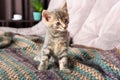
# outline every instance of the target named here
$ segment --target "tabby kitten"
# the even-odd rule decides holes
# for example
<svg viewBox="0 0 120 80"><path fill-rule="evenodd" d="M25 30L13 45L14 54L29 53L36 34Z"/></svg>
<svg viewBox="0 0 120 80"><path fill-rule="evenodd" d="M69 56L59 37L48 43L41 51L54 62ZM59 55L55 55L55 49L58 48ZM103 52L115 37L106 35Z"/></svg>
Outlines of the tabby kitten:
<svg viewBox="0 0 120 80"><path fill-rule="evenodd" d="M44 10L42 14L43 21L46 26L46 34L44 44L43 46L40 54L33 59L39 61L40 61L40 66L39 64L38 70L46 70L48 67L49 61L50 63L50 58L55 58L53 59L59 63L59 66L60 70L64 71L62 72L67 72L67 73L71 71L67 68L68 63L68 59L67 50L69 43L69 38L67 29L68 25L68 19L69 19L66 7L65 6L61 9L57 9L53 11L50 11Z"/></svg>

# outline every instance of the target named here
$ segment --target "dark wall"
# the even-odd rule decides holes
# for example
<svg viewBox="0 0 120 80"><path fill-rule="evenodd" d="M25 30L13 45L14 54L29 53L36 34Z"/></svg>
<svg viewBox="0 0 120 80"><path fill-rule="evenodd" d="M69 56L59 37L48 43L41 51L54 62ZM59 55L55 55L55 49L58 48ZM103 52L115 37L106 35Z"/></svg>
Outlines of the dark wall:
<svg viewBox="0 0 120 80"><path fill-rule="evenodd" d="M29 20L33 19L32 16L33 9L32 8L30 4L30 0L0 0L0 20L6 20L10 19L11 20L12 19L14 14L21 14L23 17L23 19L28 20L29 18ZM47 9L49 1L50 0L42 0L44 8L45 9Z"/></svg>
<svg viewBox="0 0 120 80"><path fill-rule="evenodd" d="M14 11L13 8L14 10L13 6L13 2L12 1L14 0L5 0L5 5L4 3L6 12L5 15L5 19L8 19L6 20L12 19L13 11Z"/></svg>
<svg viewBox="0 0 120 80"><path fill-rule="evenodd" d="M5 19L5 7L4 3L5 5L5 0L0 0L0 19L3 19L1 20Z"/></svg>
<svg viewBox="0 0 120 80"><path fill-rule="evenodd" d="M51 0L40 0L44 3L43 4L44 9L47 9L48 7L49 1Z"/></svg>

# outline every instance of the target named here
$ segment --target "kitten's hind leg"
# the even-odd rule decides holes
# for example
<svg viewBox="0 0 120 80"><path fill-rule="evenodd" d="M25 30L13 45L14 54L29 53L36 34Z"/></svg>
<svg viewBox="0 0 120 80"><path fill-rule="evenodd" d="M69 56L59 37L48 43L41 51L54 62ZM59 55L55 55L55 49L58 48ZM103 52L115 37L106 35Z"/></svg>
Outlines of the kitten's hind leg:
<svg viewBox="0 0 120 80"><path fill-rule="evenodd" d="M68 66L68 59L65 55L65 57L62 57L59 61L59 66L60 70L66 73L70 73L70 71L67 66Z"/></svg>

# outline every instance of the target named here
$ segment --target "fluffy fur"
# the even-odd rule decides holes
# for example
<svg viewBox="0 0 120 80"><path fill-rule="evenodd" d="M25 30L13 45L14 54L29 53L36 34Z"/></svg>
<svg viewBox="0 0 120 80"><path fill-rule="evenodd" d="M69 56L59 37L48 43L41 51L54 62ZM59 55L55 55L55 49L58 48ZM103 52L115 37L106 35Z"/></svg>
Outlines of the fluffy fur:
<svg viewBox="0 0 120 80"><path fill-rule="evenodd" d="M64 72L70 72L70 71L67 67L68 63L68 59L67 50L69 43L69 35L67 29L68 25L68 21L69 19L66 7L66 4L63 8L54 10L55 11L50 11L44 10L42 14L43 21L46 26L46 34L44 44L41 51L39 55L34 58L34 60L40 61L40 65L38 66L38 70L47 70L48 66L48 65L50 62L50 58L51 58L55 59L53 60L59 63L59 69L63 71Z"/></svg>

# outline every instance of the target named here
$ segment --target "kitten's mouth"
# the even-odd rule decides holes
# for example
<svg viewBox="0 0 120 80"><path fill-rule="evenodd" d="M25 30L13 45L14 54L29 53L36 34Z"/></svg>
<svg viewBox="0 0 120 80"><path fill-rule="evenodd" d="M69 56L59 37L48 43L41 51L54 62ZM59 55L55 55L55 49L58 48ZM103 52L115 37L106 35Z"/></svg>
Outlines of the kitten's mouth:
<svg viewBox="0 0 120 80"><path fill-rule="evenodd" d="M64 30L66 28L60 27L60 29Z"/></svg>
<svg viewBox="0 0 120 80"><path fill-rule="evenodd" d="M60 29L66 29L68 27L60 27Z"/></svg>
<svg viewBox="0 0 120 80"><path fill-rule="evenodd" d="M57 29L60 31L65 31L67 30L63 28L61 29Z"/></svg>

